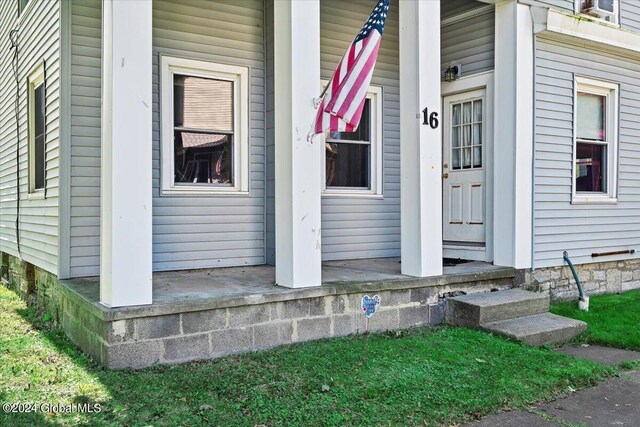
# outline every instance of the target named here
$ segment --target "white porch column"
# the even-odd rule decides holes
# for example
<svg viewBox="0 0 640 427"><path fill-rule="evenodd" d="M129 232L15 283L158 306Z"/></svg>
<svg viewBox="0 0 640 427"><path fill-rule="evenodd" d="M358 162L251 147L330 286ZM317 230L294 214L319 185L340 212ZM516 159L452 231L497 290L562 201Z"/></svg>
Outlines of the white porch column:
<svg viewBox="0 0 640 427"><path fill-rule="evenodd" d="M495 35L495 119L494 200L494 264L526 269L531 267L532 245L533 113L534 80L533 55L533 29L530 7L513 0L496 4Z"/></svg>
<svg viewBox="0 0 640 427"><path fill-rule="evenodd" d="M110 307L152 304L152 110L152 2L145 0L103 0L102 113L101 214L101 230L100 303Z"/></svg>
<svg viewBox="0 0 640 427"><path fill-rule="evenodd" d="M294 288L321 285L321 157L323 153L323 143L317 136L312 143L306 140L315 116L313 100L320 93L320 19L319 0L276 0L274 4L274 128L275 138L275 231L276 281L277 285Z"/></svg>
<svg viewBox="0 0 640 427"><path fill-rule="evenodd" d="M401 169L401 268L403 274L419 277L442 275L442 140L441 123L440 36L440 1L401 0L399 4L400 20L399 38L400 48L400 122L401 138L400 147ZM423 111L426 107L429 115L437 113L438 125L435 129L428 124L423 124Z"/></svg>

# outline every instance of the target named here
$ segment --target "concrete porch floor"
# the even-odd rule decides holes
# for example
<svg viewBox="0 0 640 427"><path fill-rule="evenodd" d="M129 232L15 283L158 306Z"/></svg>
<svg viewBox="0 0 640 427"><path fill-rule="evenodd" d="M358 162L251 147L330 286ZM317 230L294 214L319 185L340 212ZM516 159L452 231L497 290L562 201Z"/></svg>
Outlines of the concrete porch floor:
<svg viewBox="0 0 640 427"><path fill-rule="evenodd" d="M275 285L275 267L270 265L250 266L159 272L153 272L153 304L149 306L139 306L119 308L110 310L100 305L101 312L119 312L113 318L125 318L151 311L157 314L175 313L187 310L216 308L235 305L252 304L281 300L349 293L355 290L364 292L391 289L398 287L439 286L450 284L513 277L514 270L482 262L470 262L453 266L444 267L444 275L435 277L416 278L400 274L400 258L391 258L327 261L322 264L322 287L291 289ZM61 283L90 302L99 305L99 277L89 277L61 281Z"/></svg>

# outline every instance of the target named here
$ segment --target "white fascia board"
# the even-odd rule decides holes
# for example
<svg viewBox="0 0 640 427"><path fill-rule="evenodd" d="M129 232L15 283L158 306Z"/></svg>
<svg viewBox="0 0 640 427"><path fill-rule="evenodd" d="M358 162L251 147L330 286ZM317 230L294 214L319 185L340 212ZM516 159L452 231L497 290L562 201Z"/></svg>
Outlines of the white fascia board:
<svg viewBox="0 0 640 427"><path fill-rule="evenodd" d="M631 54L640 55L640 33L634 32L605 23L599 22L583 15L577 15L564 13L556 10L550 9L544 14L539 10L532 10L532 16L534 20L534 26L536 33L556 37L561 36L577 38L589 45L598 45L610 49L621 50Z"/></svg>

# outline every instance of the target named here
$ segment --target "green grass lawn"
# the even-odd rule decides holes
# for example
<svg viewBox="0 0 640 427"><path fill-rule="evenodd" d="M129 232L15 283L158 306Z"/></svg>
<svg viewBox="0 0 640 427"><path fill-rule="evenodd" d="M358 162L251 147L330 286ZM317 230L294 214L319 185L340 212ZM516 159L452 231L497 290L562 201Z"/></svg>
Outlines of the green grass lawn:
<svg viewBox="0 0 640 427"><path fill-rule="evenodd" d="M640 351L640 291L631 291L620 294L613 294L590 297L590 306L588 312L578 310L577 301L566 302L552 305L551 311L556 314L584 321L588 324L588 331L578 339L584 342Z"/></svg>
<svg viewBox="0 0 640 427"><path fill-rule="evenodd" d="M0 402L99 403L103 411L92 415L0 414L0 425L20 426L85 424L95 426L228 425L232 426L277 425L449 425L502 409L517 407L554 397L597 382L617 372L613 369L564 356L545 349L536 349L479 332L460 328L425 328L403 333L340 338L293 345L271 351L244 355L211 362L152 368L140 371L106 371L95 365L73 347L60 331L47 329L15 294L0 285Z"/></svg>

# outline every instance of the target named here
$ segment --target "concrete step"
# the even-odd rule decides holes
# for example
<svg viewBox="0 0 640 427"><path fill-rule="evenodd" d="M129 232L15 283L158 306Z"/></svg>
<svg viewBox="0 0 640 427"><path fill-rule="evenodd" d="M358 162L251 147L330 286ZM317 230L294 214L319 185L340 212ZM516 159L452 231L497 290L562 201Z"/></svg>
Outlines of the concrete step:
<svg viewBox="0 0 640 427"><path fill-rule="evenodd" d="M544 313L511 319L491 322L480 325L481 329L492 332L536 346L541 346L549 344L561 344L569 341L587 329L586 323L549 313Z"/></svg>
<svg viewBox="0 0 640 427"><path fill-rule="evenodd" d="M479 293L450 298L447 302L446 313L446 320L448 324L459 326L476 327L482 324L548 312L549 306L549 295L531 292L519 289L511 289L503 291Z"/></svg>

